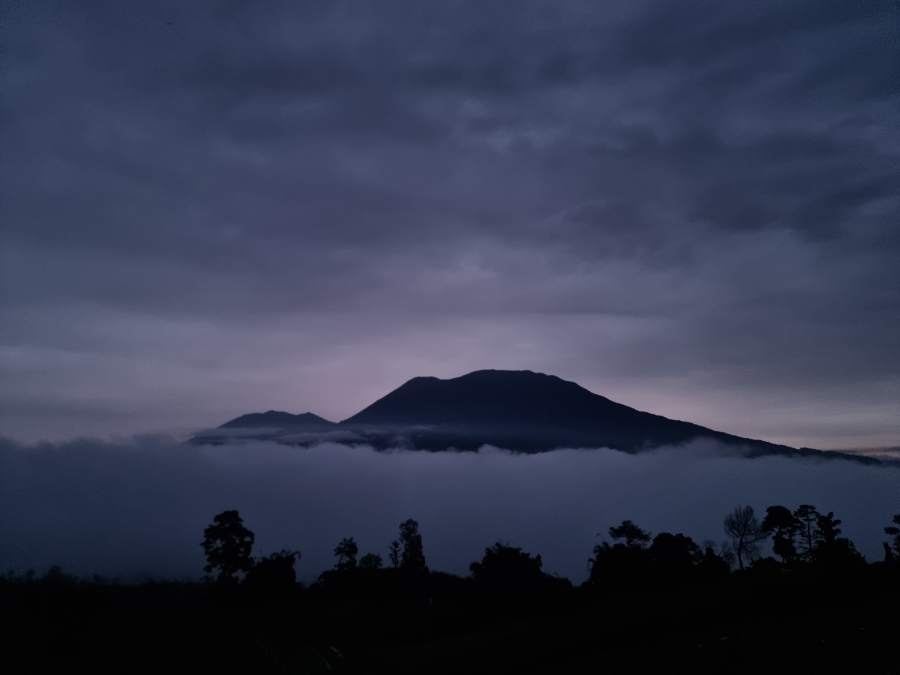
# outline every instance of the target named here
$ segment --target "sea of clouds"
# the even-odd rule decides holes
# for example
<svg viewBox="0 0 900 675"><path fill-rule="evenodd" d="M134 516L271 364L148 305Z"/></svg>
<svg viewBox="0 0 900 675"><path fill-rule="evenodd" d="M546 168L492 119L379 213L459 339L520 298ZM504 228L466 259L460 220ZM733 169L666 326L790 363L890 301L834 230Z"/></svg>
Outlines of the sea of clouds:
<svg viewBox="0 0 900 675"><path fill-rule="evenodd" d="M164 437L142 437L113 441L85 440L27 445L0 438L0 570L45 569L54 563L80 575L96 574L123 579L199 577L202 573L201 533L216 512L237 508L257 536L255 552L262 555L285 547L303 552L297 574L308 581L333 563L332 549L341 537L355 536L362 552L378 552L384 557L402 519L418 519L430 567L463 574L491 543L502 540L542 554L546 570L582 581L591 551L610 526L628 518L653 531L683 531L698 540L723 541L722 518L734 505L751 504L762 514L767 505L811 503L844 519L844 530L870 559L880 559L883 528L900 508L900 465L870 465L844 460L736 457L706 440L632 456L611 449L563 450L529 456L486 447L478 453L386 451L327 442L305 449L261 441L244 441L221 446L192 446Z"/></svg>

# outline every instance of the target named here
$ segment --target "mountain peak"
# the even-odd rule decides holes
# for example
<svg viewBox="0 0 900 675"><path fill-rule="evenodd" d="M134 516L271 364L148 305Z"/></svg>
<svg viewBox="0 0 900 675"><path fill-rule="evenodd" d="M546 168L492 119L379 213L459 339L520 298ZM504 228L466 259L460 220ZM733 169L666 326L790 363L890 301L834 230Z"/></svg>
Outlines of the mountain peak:
<svg viewBox="0 0 900 675"><path fill-rule="evenodd" d="M526 370L485 370L472 372L455 378L416 377L343 422L352 425L437 425L543 427L567 427L575 420L583 424L587 421L595 422L602 406L602 417L620 417L631 409L594 394L578 385L555 376Z"/></svg>

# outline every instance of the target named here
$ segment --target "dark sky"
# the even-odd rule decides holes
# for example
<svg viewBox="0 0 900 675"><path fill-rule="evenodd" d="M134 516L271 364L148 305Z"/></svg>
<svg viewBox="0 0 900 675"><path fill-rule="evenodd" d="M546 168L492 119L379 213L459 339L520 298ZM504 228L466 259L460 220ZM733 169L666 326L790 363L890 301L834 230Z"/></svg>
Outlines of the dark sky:
<svg viewBox="0 0 900 675"><path fill-rule="evenodd" d="M848 1L398 2L16 2L4 2L0 22L0 432L22 439L203 427L249 411L276 408L343 418L414 375L454 376L480 367L525 368L557 374L624 403L738 433L798 445L841 447L900 444L900 13L893 2Z"/></svg>

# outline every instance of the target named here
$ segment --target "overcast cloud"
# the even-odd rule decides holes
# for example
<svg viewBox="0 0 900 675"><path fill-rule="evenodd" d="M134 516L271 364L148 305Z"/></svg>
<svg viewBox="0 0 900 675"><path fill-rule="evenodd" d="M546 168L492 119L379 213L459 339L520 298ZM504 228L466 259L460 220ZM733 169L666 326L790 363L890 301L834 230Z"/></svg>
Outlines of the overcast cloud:
<svg viewBox="0 0 900 675"><path fill-rule="evenodd" d="M897 5L888 1L629 2L129 2L6 2L0 24L0 358L0 431L24 439L211 426L243 412L273 408L344 418L414 375L454 376L479 368L526 368L557 374L624 403L743 435L823 448L900 444L900 60Z"/></svg>

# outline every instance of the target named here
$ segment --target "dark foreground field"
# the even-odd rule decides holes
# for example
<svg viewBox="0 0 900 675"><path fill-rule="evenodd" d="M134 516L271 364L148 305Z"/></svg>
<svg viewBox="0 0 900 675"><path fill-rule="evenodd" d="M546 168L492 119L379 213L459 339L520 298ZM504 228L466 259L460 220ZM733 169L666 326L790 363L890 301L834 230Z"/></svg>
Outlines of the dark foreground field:
<svg viewBox="0 0 900 675"><path fill-rule="evenodd" d="M204 533L207 582L124 584L74 579L55 568L42 577L11 574L0 578L2 672L181 673L463 673L690 671L694 672L861 673L900 673L900 514L885 529L884 560L869 563L841 533L840 520L807 504L793 510L771 505L761 523L749 506L737 507L722 523L730 541L717 551L712 543L699 546L685 534L662 532L652 535L629 520L609 529L609 539L594 548L587 581L578 586L543 571L542 557L500 542L486 549L466 578L429 570L417 521L401 522L398 539L390 544L389 567L374 553L361 556L352 536L340 541L334 551L337 563L307 587L296 582L297 551L281 551L262 558L251 555L255 538L236 510L219 513Z"/></svg>
<svg viewBox="0 0 900 675"><path fill-rule="evenodd" d="M480 588L477 582L438 573L409 576L396 569L340 574L309 588L265 589L209 584L150 584L133 586L86 583L53 576L38 581L9 580L0 587L4 672L95 672L297 673L622 672L655 668L711 672L813 672L900 673L900 647L898 643L900 588L897 571L873 565L854 578L836 579L820 576L757 572L732 575L717 582L653 587L571 587L562 581L537 588L495 592Z"/></svg>

